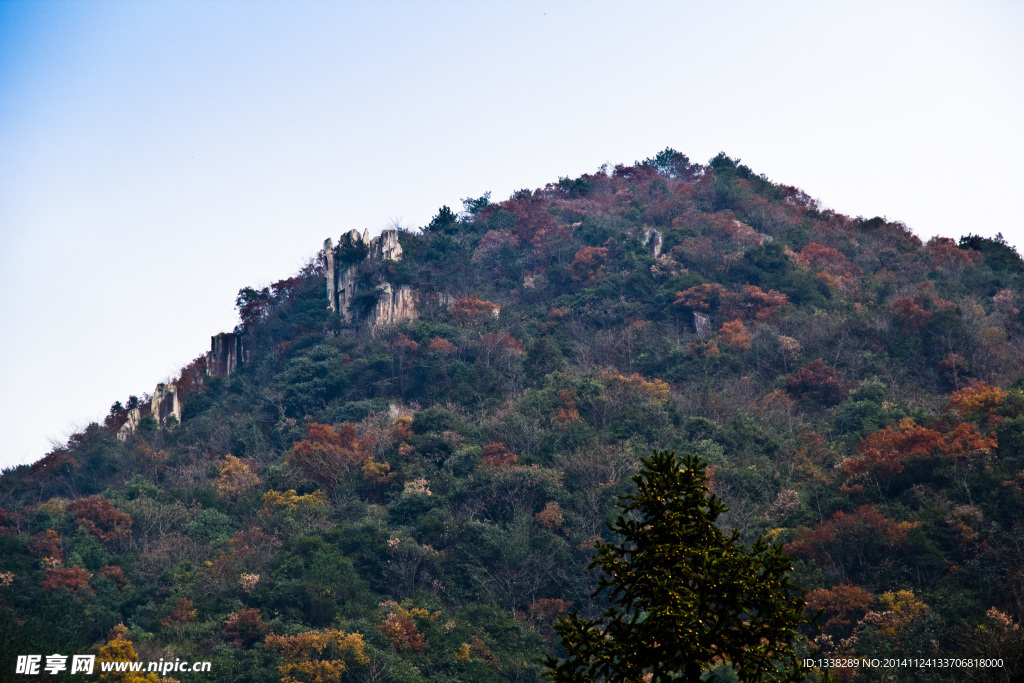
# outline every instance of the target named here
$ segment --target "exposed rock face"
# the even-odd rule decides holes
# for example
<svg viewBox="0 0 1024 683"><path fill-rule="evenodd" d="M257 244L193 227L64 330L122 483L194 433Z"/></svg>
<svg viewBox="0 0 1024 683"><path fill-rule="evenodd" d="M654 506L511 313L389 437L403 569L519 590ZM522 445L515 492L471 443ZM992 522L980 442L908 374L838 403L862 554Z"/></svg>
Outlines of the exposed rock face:
<svg viewBox="0 0 1024 683"><path fill-rule="evenodd" d="M326 284L326 292L329 302L329 306L332 311L336 312L335 282L335 270L334 247L332 238L327 238L324 243L324 268Z"/></svg>
<svg viewBox="0 0 1024 683"><path fill-rule="evenodd" d="M396 289L388 283L384 283L378 287L382 294L374 309L371 320L371 325L375 328L382 326L394 325L403 321L414 320L417 316L416 304L414 291L409 286L400 286Z"/></svg>
<svg viewBox="0 0 1024 683"><path fill-rule="evenodd" d="M157 420L160 426L164 426L166 419L172 416L180 423L181 419L181 407L178 399L177 388L172 384L166 384L160 383L157 386L151 401L151 413Z"/></svg>
<svg viewBox="0 0 1024 683"><path fill-rule="evenodd" d="M128 413L127 420L119 429L116 434L117 439L125 442L138 426L141 419L141 410L138 408L133 408Z"/></svg>
<svg viewBox="0 0 1024 683"><path fill-rule="evenodd" d="M390 229L382 231L379 236L374 238L369 242L370 250L369 258L377 260L387 260L400 261L402 257L402 248L399 242L397 230Z"/></svg>
<svg viewBox="0 0 1024 683"><path fill-rule="evenodd" d="M711 325L710 320L707 316L694 312L694 323L698 336L703 339L707 339L711 334Z"/></svg>
<svg viewBox="0 0 1024 683"><path fill-rule="evenodd" d="M353 251L361 248L366 249L369 257L369 244L366 230L362 233L356 230L352 230L340 236L337 250L333 246L329 237L324 244L324 269L329 307L340 314L346 322L351 322L351 314L349 310L355 291L356 264L347 258L339 258L340 254L346 254L350 257Z"/></svg>
<svg viewBox="0 0 1024 683"><path fill-rule="evenodd" d="M646 229L644 232L644 244L650 248L653 258L658 259L662 253L663 243L663 235L658 230L652 229Z"/></svg>
<svg viewBox="0 0 1024 683"><path fill-rule="evenodd" d="M324 267L329 307L340 314L346 323L352 323L351 303L357 292L357 274L358 264L338 257L340 253L351 254L361 248L366 249L366 259L377 261L401 261L402 250L397 229L388 229L370 241L366 229L361 233L356 230L349 231L340 237L337 250L329 239L324 242ZM370 322L373 327L384 324L391 324L416 318L415 291L403 285L396 290L388 283L383 284L381 297L374 309Z"/></svg>
<svg viewBox="0 0 1024 683"><path fill-rule="evenodd" d="M206 374L220 377L227 376L235 372L243 358L243 349L240 335L233 333L222 333L211 337L211 349L207 356L207 365Z"/></svg>

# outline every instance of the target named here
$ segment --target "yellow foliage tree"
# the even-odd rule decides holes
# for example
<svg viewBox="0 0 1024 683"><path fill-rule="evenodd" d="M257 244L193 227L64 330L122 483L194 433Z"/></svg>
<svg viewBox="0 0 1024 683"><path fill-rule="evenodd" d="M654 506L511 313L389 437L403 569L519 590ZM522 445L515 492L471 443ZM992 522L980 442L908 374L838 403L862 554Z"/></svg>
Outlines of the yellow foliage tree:
<svg viewBox="0 0 1024 683"><path fill-rule="evenodd" d="M234 501L242 494L259 486L260 479L245 462L229 453L219 468L219 475L213 483L218 494Z"/></svg>
<svg viewBox="0 0 1024 683"><path fill-rule="evenodd" d="M111 631L107 644L101 647L97 659L97 668L99 668L99 662L138 662L138 656L134 649L133 643L127 638L128 629L122 624L118 624ZM151 672L145 675L141 672L123 671L113 671L100 674L99 680L114 683L156 683L161 680L156 673ZM170 680L165 678L164 681Z"/></svg>
<svg viewBox="0 0 1024 683"><path fill-rule="evenodd" d="M280 653L282 661L277 670L282 674L280 683L333 683L341 680L341 676L349 668L346 659L361 664L369 663L362 635L358 633L348 634L342 630L328 629L321 631L308 631L293 636L267 635L265 642L266 648Z"/></svg>
<svg viewBox="0 0 1024 683"><path fill-rule="evenodd" d="M659 379L647 380L637 373L627 376L615 373L602 372L602 377L609 386L637 391L644 394L656 403L663 404L668 400L670 392L669 384Z"/></svg>
<svg viewBox="0 0 1024 683"><path fill-rule="evenodd" d="M998 387L979 381L952 394L949 403L950 408L965 417L978 413L984 412L988 413L1000 405L1008 393Z"/></svg>

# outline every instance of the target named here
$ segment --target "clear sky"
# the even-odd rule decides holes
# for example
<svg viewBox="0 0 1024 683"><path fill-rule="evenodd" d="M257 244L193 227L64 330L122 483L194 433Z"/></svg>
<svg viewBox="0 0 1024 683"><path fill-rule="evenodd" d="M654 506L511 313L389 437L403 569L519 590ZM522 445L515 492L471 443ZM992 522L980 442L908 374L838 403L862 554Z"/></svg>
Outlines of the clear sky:
<svg viewBox="0 0 1024 683"><path fill-rule="evenodd" d="M234 296L242 285L264 285L295 273L328 237L353 229L424 225L440 206L492 191L495 199L610 164L631 163L670 146L703 163L722 150L776 181L796 185L840 213L904 220L920 237L1002 233L1019 249L1024 243L1020 201L1024 170L1024 3L1016 2L510 2L117 2L0 1L0 435L0 467L36 460L76 428L102 418L113 402L148 391L209 348L209 336L235 326Z"/></svg>

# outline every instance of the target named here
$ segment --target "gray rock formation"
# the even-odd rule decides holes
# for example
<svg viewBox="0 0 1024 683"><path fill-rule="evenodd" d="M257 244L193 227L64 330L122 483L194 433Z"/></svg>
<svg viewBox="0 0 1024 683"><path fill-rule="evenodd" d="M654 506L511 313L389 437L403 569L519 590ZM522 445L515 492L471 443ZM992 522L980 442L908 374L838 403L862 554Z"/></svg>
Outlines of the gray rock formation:
<svg viewBox="0 0 1024 683"><path fill-rule="evenodd" d="M333 239L327 238L324 242L324 267L326 286L326 292L330 309L336 313L335 278L335 264Z"/></svg>
<svg viewBox="0 0 1024 683"><path fill-rule="evenodd" d="M164 426L167 419L172 416L180 423L181 419L181 407L178 399L177 388L172 384L166 384L162 383L157 385L151 400L151 413L158 422L161 427Z"/></svg>
<svg viewBox="0 0 1024 683"><path fill-rule="evenodd" d="M657 230L649 228L644 230L644 244L650 248L653 258L658 259L662 253L663 243L663 235Z"/></svg>
<svg viewBox="0 0 1024 683"><path fill-rule="evenodd" d="M393 229L383 230L379 236L374 238L369 242L370 250L369 258L382 261L385 260L400 261L402 258L402 248L398 238L398 231Z"/></svg>
<svg viewBox="0 0 1024 683"><path fill-rule="evenodd" d="M356 229L340 236L338 247L334 248L330 239L324 242L324 268L329 307L340 315L346 323L352 323L351 303L357 292L358 263L338 258L339 253L353 254L359 248L366 248L366 259L382 262L387 260L400 261L403 255L398 230L388 229L372 240L368 239L368 230L360 234ZM415 291L408 287L402 286L395 289L387 282L381 285L381 297L371 315L370 322L371 326L395 324L404 320L416 319Z"/></svg>
<svg viewBox="0 0 1024 683"><path fill-rule="evenodd" d="M401 322L416 319L417 313L415 295L414 291L409 286L401 286L394 288L387 282L379 285L380 297L371 316L371 326L375 329L381 326L395 325Z"/></svg>
<svg viewBox="0 0 1024 683"><path fill-rule="evenodd" d="M207 356L207 362L206 374L210 376L224 377L234 373L238 368L244 356L240 335L230 332L216 335L211 337L211 348Z"/></svg>
<svg viewBox="0 0 1024 683"><path fill-rule="evenodd" d="M711 334L711 325L710 320L706 315L694 312L694 323L698 336L703 339L707 339Z"/></svg>
<svg viewBox="0 0 1024 683"><path fill-rule="evenodd" d="M116 434L116 438L122 441L127 441L129 437L137 428L142 416L140 408L133 408L128 413L127 420L119 429Z"/></svg>
<svg viewBox="0 0 1024 683"><path fill-rule="evenodd" d="M367 233L351 230L340 237L337 249L332 247L330 238L324 242L324 269L329 307L340 314L346 322L351 322L351 315L349 308L356 289L355 284L357 264L351 262L350 257L354 250L365 248L369 257L369 244L366 238ZM340 254L345 254L349 257L345 259L338 258Z"/></svg>

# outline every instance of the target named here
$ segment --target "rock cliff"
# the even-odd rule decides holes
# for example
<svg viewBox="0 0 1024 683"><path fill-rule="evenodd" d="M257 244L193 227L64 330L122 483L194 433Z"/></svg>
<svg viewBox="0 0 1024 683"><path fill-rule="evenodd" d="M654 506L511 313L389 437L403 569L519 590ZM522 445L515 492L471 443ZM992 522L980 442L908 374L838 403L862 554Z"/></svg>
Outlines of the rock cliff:
<svg viewBox="0 0 1024 683"><path fill-rule="evenodd" d="M397 230L390 229L369 240L368 233L352 230L340 236L337 247L329 237L324 243L324 267L326 291L330 309L337 312L347 324L353 322L351 304L359 289L357 278L360 264L367 260L379 262L402 260L402 248ZM390 325L417 318L416 291L406 286L393 287L390 283L385 282L378 286L379 299L370 314L368 322L373 329L383 325Z"/></svg>

